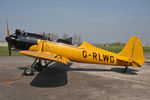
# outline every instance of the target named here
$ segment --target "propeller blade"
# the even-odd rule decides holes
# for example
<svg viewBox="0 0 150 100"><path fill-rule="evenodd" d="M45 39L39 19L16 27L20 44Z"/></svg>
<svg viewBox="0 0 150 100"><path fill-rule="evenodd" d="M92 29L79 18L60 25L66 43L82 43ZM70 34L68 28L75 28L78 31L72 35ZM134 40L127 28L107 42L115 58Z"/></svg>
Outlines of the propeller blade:
<svg viewBox="0 0 150 100"><path fill-rule="evenodd" d="M9 56L11 56L11 45L8 41L8 46ZM9 37L10 36L8 24L8 20L7 22L7 37Z"/></svg>
<svg viewBox="0 0 150 100"><path fill-rule="evenodd" d="M10 35L9 32L8 21L7 22L7 37L11 36Z"/></svg>
<svg viewBox="0 0 150 100"><path fill-rule="evenodd" d="M9 56L11 56L11 45L8 41L8 46Z"/></svg>

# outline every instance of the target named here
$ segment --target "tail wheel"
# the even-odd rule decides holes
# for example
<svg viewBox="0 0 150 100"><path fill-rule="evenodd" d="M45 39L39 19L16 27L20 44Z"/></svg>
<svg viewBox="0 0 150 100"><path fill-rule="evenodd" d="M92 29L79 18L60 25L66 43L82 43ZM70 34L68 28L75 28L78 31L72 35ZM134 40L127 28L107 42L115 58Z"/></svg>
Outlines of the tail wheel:
<svg viewBox="0 0 150 100"><path fill-rule="evenodd" d="M124 70L123 68L122 71L124 73L126 73L128 69L128 66L126 66Z"/></svg>

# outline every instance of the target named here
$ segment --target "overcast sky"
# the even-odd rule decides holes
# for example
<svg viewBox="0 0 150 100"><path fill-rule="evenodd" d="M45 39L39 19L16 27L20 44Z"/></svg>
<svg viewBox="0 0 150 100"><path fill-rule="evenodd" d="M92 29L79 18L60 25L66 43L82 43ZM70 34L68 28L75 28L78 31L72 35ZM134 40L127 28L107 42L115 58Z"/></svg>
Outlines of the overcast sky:
<svg viewBox="0 0 150 100"><path fill-rule="evenodd" d="M83 40L92 43L118 42L120 41L125 42L132 36L138 34L144 43L150 43L150 0L0 0L0 39L4 38L6 30L6 17L9 22L10 33L14 32L16 28L24 29L29 32L52 32L57 33L60 35L63 33L67 33L71 35L76 33L81 35Z"/></svg>

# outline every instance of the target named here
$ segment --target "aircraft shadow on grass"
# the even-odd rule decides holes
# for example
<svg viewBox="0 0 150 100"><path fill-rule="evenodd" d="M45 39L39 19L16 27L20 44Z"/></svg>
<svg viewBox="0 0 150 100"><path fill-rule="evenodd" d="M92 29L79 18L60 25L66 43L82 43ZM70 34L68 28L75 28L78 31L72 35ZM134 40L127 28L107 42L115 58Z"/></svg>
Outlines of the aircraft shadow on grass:
<svg viewBox="0 0 150 100"><path fill-rule="evenodd" d="M66 85L68 82L67 75L67 71L95 71L99 72L108 71L112 72L111 71L119 73L127 74L132 75L137 75L138 70L132 69L129 68L127 72L125 73L122 72L122 69L124 68L119 68L115 67L110 69L104 69L88 68L73 68L69 67L73 64L71 63L67 65L57 62L55 63L54 63L48 67L46 68L41 72L39 72L31 82L30 84L33 86L38 87L58 87ZM26 67L17 67L21 70L22 70Z"/></svg>

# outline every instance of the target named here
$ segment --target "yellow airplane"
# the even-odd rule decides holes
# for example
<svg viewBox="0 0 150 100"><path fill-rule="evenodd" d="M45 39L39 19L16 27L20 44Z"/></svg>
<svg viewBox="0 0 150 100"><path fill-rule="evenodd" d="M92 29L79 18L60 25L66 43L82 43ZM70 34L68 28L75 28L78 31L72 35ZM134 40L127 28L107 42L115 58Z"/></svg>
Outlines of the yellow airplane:
<svg viewBox="0 0 150 100"><path fill-rule="evenodd" d="M138 36L135 36L131 37L121 52L117 54L109 51L104 50L100 48L98 48L84 41L80 46L76 47L74 46L61 43L53 42L45 40L38 40L38 45L33 45L28 49L30 50L23 50L19 52L22 54L36 58L36 59L32 65L31 67L25 69L24 73L27 75L32 75L34 71L34 69L40 69L44 68L42 64L43 61L45 61L45 65L46 67L53 61L60 62L64 64L66 64L71 61L76 62L88 63L97 64L101 64L119 66L124 66L123 72L126 72L128 68L128 66L139 67L141 67L143 64L145 60L143 53L143 49L141 41L139 37Z"/></svg>

